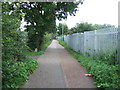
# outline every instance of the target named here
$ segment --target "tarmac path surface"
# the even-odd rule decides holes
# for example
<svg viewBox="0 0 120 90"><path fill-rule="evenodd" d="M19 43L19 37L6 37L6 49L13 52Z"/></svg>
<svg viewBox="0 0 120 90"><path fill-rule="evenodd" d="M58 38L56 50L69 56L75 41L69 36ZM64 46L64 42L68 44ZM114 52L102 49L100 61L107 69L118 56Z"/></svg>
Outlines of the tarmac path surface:
<svg viewBox="0 0 120 90"><path fill-rule="evenodd" d="M29 80L27 82L23 87L24 88L96 88L95 84L94 86L94 82L92 78L93 77L87 77L83 75L87 73L87 72L86 68L80 65L80 64L68 51L64 49L64 47L59 44L57 40L53 40L52 42L47 49L45 53L46 54L40 55L41 56L37 59L39 64L39 65L35 72L29 76Z"/></svg>

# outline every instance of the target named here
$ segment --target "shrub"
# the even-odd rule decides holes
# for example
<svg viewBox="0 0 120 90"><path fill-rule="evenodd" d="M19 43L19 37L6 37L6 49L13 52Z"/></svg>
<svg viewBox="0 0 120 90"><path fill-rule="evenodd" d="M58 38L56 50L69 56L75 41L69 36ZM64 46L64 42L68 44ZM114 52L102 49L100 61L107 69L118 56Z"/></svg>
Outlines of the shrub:
<svg viewBox="0 0 120 90"><path fill-rule="evenodd" d="M3 80L2 84L3 90L9 90L6 88L18 88L23 85L23 83L27 80L29 75L36 69L37 65L37 61L29 58L29 59L27 58L25 54L27 45L26 44L26 36L24 30L23 32L19 29L21 22L21 12L19 8L20 5L13 2L11 4L7 2L3 2L2 5L2 82ZM14 6L16 7L13 7Z"/></svg>
<svg viewBox="0 0 120 90"><path fill-rule="evenodd" d="M99 53L93 56L93 58L104 62L105 63L110 64L108 65L113 65L118 64L117 55L117 50L114 50L106 54L105 52L101 51L99 51Z"/></svg>
<svg viewBox="0 0 120 90"><path fill-rule="evenodd" d="M53 38L53 34L46 33L44 36L42 45L41 46L41 50L37 52L36 52L32 50L28 47L28 52L27 50L26 55L40 55L45 53L45 51L49 45L50 45Z"/></svg>
<svg viewBox="0 0 120 90"><path fill-rule="evenodd" d="M33 72L37 67L38 64L36 60L29 58L24 62L13 62L13 60L9 60L3 61L2 67L3 69L2 70L3 72L2 77L3 83L2 84L2 88L7 90L7 88L20 88L25 82L26 81L28 80L28 76L32 73L33 73Z"/></svg>
<svg viewBox="0 0 120 90"><path fill-rule="evenodd" d="M48 33L46 32L44 36L42 45L41 46L41 50L45 51L48 46L50 45L53 38L53 34L52 33Z"/></svg>
<svg viewBox="0 0 120 90"><path fill-rule="evenodd" d="M119 65L110 65L103 62L99 60L99 61L93 59L88 57L83 57L85 56L80 55L78 61L84 66L86 66L90 74L91 73L92 74L96 81L96 83L97 87L110 88L119 88L120 87L119 82L120 84L120 78L118 74L118 69L119 71L118 66Z"/></svg>

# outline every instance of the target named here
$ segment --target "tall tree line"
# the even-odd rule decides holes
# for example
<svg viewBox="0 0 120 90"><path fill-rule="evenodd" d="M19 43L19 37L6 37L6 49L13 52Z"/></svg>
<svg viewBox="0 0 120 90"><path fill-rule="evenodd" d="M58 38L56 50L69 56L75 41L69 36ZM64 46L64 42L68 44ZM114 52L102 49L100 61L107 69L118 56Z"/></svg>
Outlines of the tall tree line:
<svg viewBox="0 0 120 90"><path fill-rule="evenodd" d="M57 25L58 34L59 36L62 35L63 32L65 35L69 34L78 33L82 32L89 31L97 30L110 27L116 27L114 25L106 24L100 25L102 24L93 24L85 22L80 22L82 23L78 23L73 27L69 29L67 25L64 23L59 23L58 27Z"/></svg>

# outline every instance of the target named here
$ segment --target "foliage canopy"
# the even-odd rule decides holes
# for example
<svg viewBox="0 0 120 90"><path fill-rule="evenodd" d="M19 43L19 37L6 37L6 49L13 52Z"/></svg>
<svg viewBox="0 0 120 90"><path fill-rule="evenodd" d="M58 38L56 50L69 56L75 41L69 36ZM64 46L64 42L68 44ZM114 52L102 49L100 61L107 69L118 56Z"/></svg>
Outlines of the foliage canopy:
<svg viewBox="0 0 120 90"><path fill-rule="evenodd" d="M43 41L43 37L45 33L46 32L55 33L56 31L56 19L60 20L65 19L67 19L67 17L69 14L74 16L77 10L79 3L80 2L56 2L58 3L50 2L27 2L25 3L21 3L21 9L24 14L25 12L25 20L29 25L26 26L27 29L26 30L28 33L28 45L33 51L36 47L38 50L38 52L41 48L40 47Z"/></svg>

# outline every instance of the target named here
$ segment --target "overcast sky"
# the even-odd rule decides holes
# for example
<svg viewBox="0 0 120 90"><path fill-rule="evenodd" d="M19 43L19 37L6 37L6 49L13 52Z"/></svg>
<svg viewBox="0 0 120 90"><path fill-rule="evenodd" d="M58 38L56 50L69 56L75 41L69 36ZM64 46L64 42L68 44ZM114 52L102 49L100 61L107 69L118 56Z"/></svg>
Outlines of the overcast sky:
<svg viewBox="0 0 120 90"><path fill-rule="evenodd" d="M68 16L68 19L65 21L64 19L62 22L63 23L66 23L67 24L69 28L73 27L77 24L75 23L86 22L94 24L109 24L117 26L118 24L118 3L120 0L84 0L84 3L81 5L79 5L79 10L76 14L76 16ZM61 23L61 22L60 22L57 19L57 24L59 23Z"/></svg>

